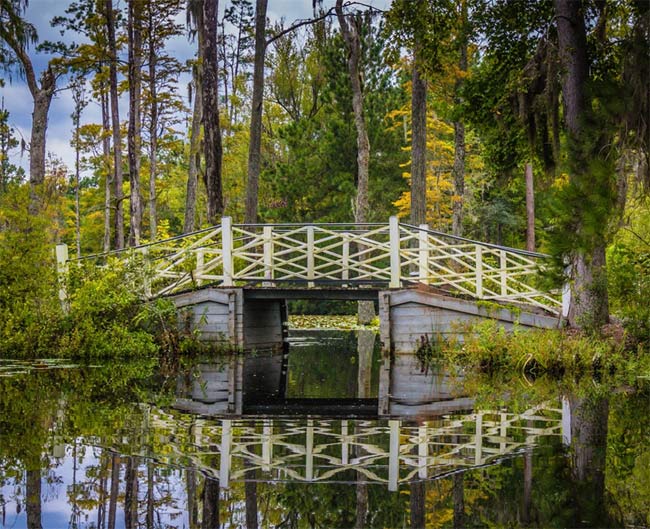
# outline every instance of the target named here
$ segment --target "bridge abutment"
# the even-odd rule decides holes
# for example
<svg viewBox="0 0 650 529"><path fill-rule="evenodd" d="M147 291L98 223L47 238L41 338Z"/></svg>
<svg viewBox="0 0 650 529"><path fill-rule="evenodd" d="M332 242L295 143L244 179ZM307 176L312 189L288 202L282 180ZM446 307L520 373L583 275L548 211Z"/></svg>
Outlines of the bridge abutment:
<svg viewBox="0 0 650 529"><path fill-rule="evenodd" d="M383 291L379 293L379 312L381 337L384 350L397 354L413 353L423 342L452 337L462 340L471 325L484 320L495 320L507 330L534 328L557 328L559 323L558 318L522 308L500 304L457 298L425 290L411 289Z"/></svg>
<svg viewBox="0 0 650 529"><path fill-rule="evenodd" d="M195 333L200 341L246 350L281 348L286 334L285 326L286 318L286 302L282 299L245 299L244 288L206 288L199 290L181 293L170 297L178 310L180 323L183 329Z"/></svg>

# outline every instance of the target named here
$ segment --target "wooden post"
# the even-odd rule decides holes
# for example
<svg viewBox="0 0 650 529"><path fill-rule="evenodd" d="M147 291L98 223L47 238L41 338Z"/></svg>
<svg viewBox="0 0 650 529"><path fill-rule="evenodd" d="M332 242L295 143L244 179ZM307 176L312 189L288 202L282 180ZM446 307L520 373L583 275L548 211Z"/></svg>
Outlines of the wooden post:
<svg viewBox="0 0 650 529"><path fill-rule="evenodd" d="M476 272L476 297L480 299L483 297L483 278L482 255L482 248L479 244L475 245L476 259L476 264L475 268Z"/></svg>
<svg viewBox="0 0 650 529"><path fill-rule="evenodd" d="M262 282L264 287L271 287L274 285L271 281L273 278L273 255L274 251L273 244L273 230L272 226L264 226L263 231L263 252L264 272L264 276L267 281Z"/></svg>
<svg viewBox="0 0 650 529"><path fill-rule="evenodd" d="M479 465L482 464L482 431L483 413L477 413L476 416L475 444L475 465Z"/></svg>
<svg viewBox="0 0 650 529"><path fill-rule="evenodd" d="M196 266L194 274L197 286L201 286L203 282L202 277L203 270L204 266L204 248L199 248L196 252Z"/></svg>
<svg viewBox="0 0 650 529"><path fill-rule="evenodd" d="M350 234L346 232L342 233L343 238L342 253L342 280L348 280L350 276L349 275L349 265L350 243ZM343 286L347 287L347 284L343 284Z"/></svg>
<svg viewBox="0 0 650 529"><path fill-rule="evenodd" d="M427 467L428 446L427 439L427 424L418 427L418 477L421 479L427 479L428 468Z"/></svg>
<svg viewBox="0 0 650 529"><path fill-rule="evenodd" d="M58 244L56 247L56 254L57 274L59 285L59 299L64 310L67 310L67 295L66 284L68 268L68 248L67 244Z"/></svg>
<svg viewBox="0 0 650 529"><path fill-rule="evenodd" d="M315 253L314 241L315 239L314 226L307 226L307 277L310 281L308 283L308 287L311 288L315 285L313 281L315 273L314 271L315 259L314 253Z"/></svg>
<svg viewBox="0 0 650 529"><path fill-rule="evenodd" d="M500 288L502 296L507 296L507 255L505 250L500 250Z"/></svg>
<svg viewBox="0 0 650 529"><path fill-rule="evenodd" d="M342 439L341 446L341 461L342 465L347 465L349 462L349 451L348 428L348 420L341 420L341 435Z"/></svg>
<svg viewBox="0 0 650 529"><path fill-rule="evenodd" d="M500 444L500 454L505 454L506 448L507 424L507 413L500 413L500 435L501 439Z"/></svg>
<svg viewBox="0 0 650 529"><path fill-rule="evenodd" d="M314 435L314 431L313 420L307 420L306 441L306 469L305 476L307 481L313 481L313 453Z"/></svg>
<svg viewBox="0 0 650 529"><path fill-rule="evenodd" d="M222 286L233 286L233 278L234 274L232 253L233 249L232 221L231 217L223 217L221 222L222 236L222 252L223 274L223 279Z"/></svg>
<svg viewBox="0 0 650 529"><path fill-rule="evenodd" d="M400 420L389 420L390 435L389 446L389 466L388 489L390 491L398 491L399 471L399 458L400 436Z"/></svg>
<svg viewBox="0 0 650 529"><path fill-rule="evenodd" d="M429 276L428 263L429 253L428 226L427 224L421 224L419 227L418 237L419 243L419 271L418 278L421 283L429 284Z"/></svg>
<svg viewBox="0 0 650 529"><path fill-rule="evenodd" d="M230 455L232 439L231 424L231 420L222 420L222 429L221 442L220 459L219 482L220 488L229 489L230 467Z"/></svg>
<svg viewBox="0 0 650 529"><path fill-rule="evenodd" d="M264 420L263 433L262 458L264 463L263 468L265 471L269 471L271 467L271 463L273 450L272 439L273 430L272 420Z"/></svg>
<svg viewBox="0 0 650 529"><path fill-rule="evenodd" d="M400 251L400 242L399 221L396 216L391 216L389 220L390 261L390 288L399 288L401 285L401 274Z"/></svg>

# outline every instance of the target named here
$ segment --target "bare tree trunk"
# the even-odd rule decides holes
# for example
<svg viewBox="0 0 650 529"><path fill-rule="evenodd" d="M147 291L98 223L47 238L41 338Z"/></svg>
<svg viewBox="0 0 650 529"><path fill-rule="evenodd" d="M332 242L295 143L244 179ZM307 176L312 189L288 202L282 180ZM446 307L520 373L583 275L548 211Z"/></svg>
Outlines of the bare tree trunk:
<svg viewBox="0 0 650 529"><path fill-rule="evenodd" d="M142 213L142 198L140 188L141 147L141 118L142 44L141 28L142 18L142 9L141 0L128 0L128 21L129 65L128 69L129 91L128 157L130 188L130 227L129 242L130 246L138 245L141 237Z"/></svg>
<svg viewBox="0 0 650 529"><path fill-rule="evenodd" d="M197 484L196 483L196 470L189 468L186 471L187 506L189 525L189 529L198 529L198 511L196 491Z"/></svg>
<svg viewBox="0 0 650 529"><path fill-rule="evenodd" d="M463 121L456 121L454 124L454 154L453 177L455 199L452 206L452 233L457 236L462 236L463 228L465 183L465 160L466 156L465 133L465 126ZM459 68L461 75L468 70L467 6L467 0L463 0L461 4L461 32L459 46ZM455 103L460 105L462 101L458 95L463 83L462 77L458 77L455 88L456 94Z"/></svg>
<svg viewBox="0 0 650 529"><path fill-rule="evenodd" d="M203 498L202 529L219 529L219 481L212 478L206 477L204 481Z"/></svg>
<svg viewBox="0 0 650 529"><path fill-rule="evenodd" d="M258 504L257 485L255 481L255 469L249 469L245 471L246 480L245 485L246 525L246 529L258 529ZM245 459L244 464L245 466L249 466L252 464Z"/></svg>
<svg viewBox="0 0 650 529"><path fill-rule="evenodd" d="M154 504L155 500L154 495L154 468L152 463L148 461L147 466L147 501L146 524L147 529L154 529Z"/></svg>
<svg viewBox="0 0 650 529"><path fill-rule="evenodd" d="M81 102L75 93L73 97L76 107L73 113L73 120L75 129L74 133L75 141L75 183L74 187L75 201L75 232L76 254L77 258L81 258L81 244L80 221L80 142L79 144L80 136Z"/></svg>
<svg viewBox="0 0 650 529"><path fill-rule="evenodd" d="M123 188L122 147L119 113L119 106L117 80L117 50L115 34L115 25L112 0L105 0L105 11L109 58L110 62L109 69L109 83L111 112L113 136L114 166L114 191L115 207L114 224L115 250L124 248L124 237Z"/></svg>
<svg viewBox="0 0 650 529"><path fill-rule="evenodd" d="M336 0L336 12L348 53L348 68L352 89L353 99L352 99L354 118L357 135L357 190L354 215L356 223L364 223L368 221L368 193L370 148L363 106L364 98L361 81L360 63L361 55L360 30L356 23L361 24L360 20L349 22L343 11L343 0ZM369 323L374 317L374 303L361 300L358 304L358 322L363 323Z"/></svg>
<svg viewBox="0 0 650 529"><path fill-rule="evenodd" d="M465 527L464 516L464 474L457 471L453 476L452 494L453 498L453 529L461 529Z"/></svg>
<svg viewBox="0 0 650 529"><path fill-rule="evenodd" d="M569 0L554 0L558 31L558 46L560 62L564 73L562 80L562 92L564 104L564 115L569 135L569 151L572 168L570 178L579 185L585 186L590 176L584 168L588 167L585 144L589 139L585 138L583 123L587 109L586 98L586 85L588 78L587 41L583 1ZM604 231L606 226L601 226L601 233L591 236L590 249L577 248L573 251L571 266L571 300L568 317L571 326L598 328L609 321ZM576 227L579 234L587 228L580 222Z"/></svg>
<svg viewBox="0 0 650 529"><path fill-rule="evenodd" d="M416 46L414 54L412 77L412 129L411 168L411 199L410 222L416 226L426 223L426 115L427 109L426 101L427 93L426 82L421 75L420 53Z"/></svg>
<svg viewBox="0 0 650 529"><path fill-rule="evenodd" d="M128 458L126 467L125 484L125 497L124 501L125 521L125 525L126 529L137 529L138 525L138 458L134 456Z"/></svg>
<svg viewBox="0 0 650 529"><path fill-rule="evenodd" d="M202 84L204 138L205 173L204 178L207 194L207 212L208 222L213 225L217 224L219 217L223 214L224 206L222 192L222 143L219 116L218 85L218 43L217 38L218 16L218 0L203 0L201 21L198 27L202 37L201 45L202 51L202 66L203 70Z"/></svg>
<svg viewBox="0 0 650 529"><path fill-rule="evenodd" d="M108 525L108 529L115 529L117 504L118 500L119 490L120 468L120 457L116 454L112 454L111 471L111 485L109 499Z"/></svg>
<svg viewBox="0 0 650 529"><path fill-rule="evenodd" d="M415 481L410 483L410 527L413 529L423 529L425 526L425 483L422 481Z"/></svg>
<svg viewBox="0 0 650 529"><path fill-rule="evenodd" d="M110 150L110 130L109 105L107 92L103 85L101 95L102 123L103 130L102 143L103 158L105 169L104 198L104 224L103 251L108 252L111 248L111 186L112 182L111 173Z"/></svg>
<svg viewBox="0 0 650 529"><path fill-rule="evenodd" d="M525 167L526 199L527 227L526 235L527 245L527 250L533 252L536 250L535 234L535 213L534 190L534 180L532 163L527 163Z"/></svg>
<svg viewBox="0 0 650 529"><path fill-rule="evenodd" d="M198 181L201 155L200 142L200 135L202 115L202 100L201 91L200 74L197 69L194 73L194 101L191 125L190 140L190 146L188 170L188 177L186 195L185 214L183 232L188 233L194 231L195 227L196 208Z"/></svg>
<svg viewBox="0 0 650 529"><path fill-rule="evenodd" d="M261 148L264 76L264 66L266 46L265 37L267 0L257 0L256 5L255 50L255 58L253 78L253 88L249 146L245 217L245 223L257 223L259 179L261 168Z"/></svg>
<svg viewBox="0 0 650 529"><path fill-rule="evenodd" d="M27 529L42 529L42 523L41 519L42 505L41 491L42 487L40 466L35 469L26 471L26 503L27 525ZM36 461L38 465L40 462Z"/></svg>
<svg viewBox="0 0 650 529"><path fill-rule="evenodd" d="M150 164L149 179L149 206L150 240L157 240L157 218L156 195L157 152L158 128L158 106L156 80L156 70L157 62L156 49L154 45L154 33L156 29L153 19L153 13L154 5L150 4L148 9L149 17L149 37L150 41L149 50L149 87L151 102L151 111L149 133L150 138L149 151Z"/></svg>

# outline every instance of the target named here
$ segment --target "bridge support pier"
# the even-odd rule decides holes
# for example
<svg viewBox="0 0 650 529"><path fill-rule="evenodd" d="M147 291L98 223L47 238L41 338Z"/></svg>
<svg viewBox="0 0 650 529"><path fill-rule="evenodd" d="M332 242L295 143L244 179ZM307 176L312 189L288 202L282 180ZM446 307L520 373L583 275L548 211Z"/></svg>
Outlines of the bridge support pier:
<svg viewBox="0 0 650 529"><path fill-rule="evenodd" d="M245 299L243 288L208 288L179 294L170 297L179 312L181 327L191 332L196 332L200 341L246 350L265 349L281 349L285 337L286 303L281 299Z"/></svg>

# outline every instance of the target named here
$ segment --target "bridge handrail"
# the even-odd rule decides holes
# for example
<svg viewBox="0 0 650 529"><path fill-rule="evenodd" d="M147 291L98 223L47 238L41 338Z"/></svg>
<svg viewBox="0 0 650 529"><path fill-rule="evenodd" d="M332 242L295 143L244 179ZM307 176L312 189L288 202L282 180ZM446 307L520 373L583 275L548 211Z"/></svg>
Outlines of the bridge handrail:
<svg viewBox="0 0 650 529"><path fill-rule="evenodd" d="M423 231L429 234L447 238L470 244L506 251L517 254L535 258L548 259L552 257L550 254L541 253L537 252L533 252L526 250L479 241L426 228L427 229L406 223L400 223L401 226L410 228L416 230Z"/></svg>
<svg viewBox="0 0 650 529"><path fill-rule="evenodd" d="M139 250L176 241L209 232L221 228L221 223L209 227L163 239L121 249L117 249L68 259L69 262L74 262L101 258ZM498 250L502 250L529 257L549 259L552 255L484 242L431 229L417 226L408 223L400 222L400 226L424 232L433 235L450 239L469 244L477 245ZM264 227L291 228L312 226L317 227L375 227L388 226L384 223L328 222L307 222L305 223L244 223L232 224L232 228L259 228Z"/></svg>

